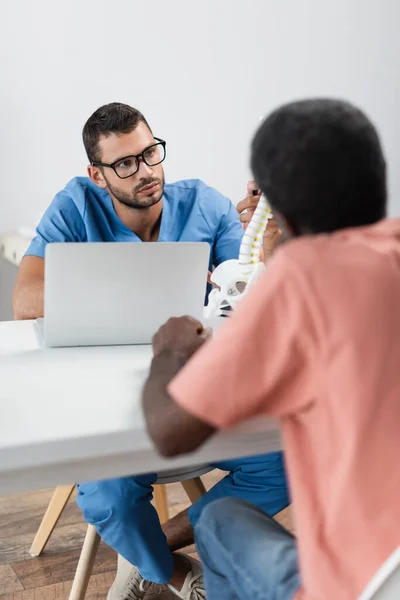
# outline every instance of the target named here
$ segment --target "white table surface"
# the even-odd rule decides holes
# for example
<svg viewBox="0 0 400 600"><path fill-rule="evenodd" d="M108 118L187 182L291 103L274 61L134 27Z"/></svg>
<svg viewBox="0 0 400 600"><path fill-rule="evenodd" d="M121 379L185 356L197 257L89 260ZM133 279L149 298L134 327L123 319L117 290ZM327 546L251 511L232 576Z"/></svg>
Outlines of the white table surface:
<svg viewBox="0 0 400 600"><path fill-rule="evenodd" d="M141 390L147 374L152 354L150 346L132 346L49 349L43 346L34 321L0 322L0 495L80 481L151 472L160 472L200 465L218 460L278 450L281 446L277 422L267 419L248 422L235 429L217 434L199 450L191 454L172 459L160 458L146 432L141 407Z"/></svg>

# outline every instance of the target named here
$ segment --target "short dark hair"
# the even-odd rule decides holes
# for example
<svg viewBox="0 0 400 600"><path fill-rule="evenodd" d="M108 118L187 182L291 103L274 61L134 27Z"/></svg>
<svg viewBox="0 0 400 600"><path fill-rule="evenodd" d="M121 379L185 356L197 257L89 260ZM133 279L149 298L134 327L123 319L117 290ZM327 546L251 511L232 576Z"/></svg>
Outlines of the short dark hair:
<svg viewBox="0 0 400 600"><path fill-rule="evenodd" d="M386 187L386 164L378 135L373 125L363 112L347 102L329 99L309 99L284 105L270 114L258 129L252 142L251 155L251 167L257 183L273 208L280 212L299 233L323 233L345 228L374 224L386 215L387 192Z"/></svg>
<svg viewBox="0 0 400 600"><path fill-rule="evenodd" d="M150 128L145 118L141 112L130 106L122 103L114 102L100 107L92 114L85 124L83 128L82 134L84 146L90 163L101 159L100 154L99 141L101 136L107 137L111 134L122 134L129 133L135 129L141 121Z"/></svg>

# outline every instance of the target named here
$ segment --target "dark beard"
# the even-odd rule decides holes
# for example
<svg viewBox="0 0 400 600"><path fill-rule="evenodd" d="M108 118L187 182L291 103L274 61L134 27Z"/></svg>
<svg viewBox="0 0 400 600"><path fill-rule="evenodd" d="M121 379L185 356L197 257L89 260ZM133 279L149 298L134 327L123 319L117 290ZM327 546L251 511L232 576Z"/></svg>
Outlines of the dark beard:
<svg viewBox="0 0 400 600"><path fill-rule="evenodd" d="M142 210L147 209L156 204L161 200L164 189L164 179L154 178L142 179L140 184L134 188L133 193L128 193L110 184L108 180L105 178L109 191L117 201L126 207L135 210ZM145 187L156 182L161 184L161 191L147 196L142 200L137 198L139 192Z"/></svg>

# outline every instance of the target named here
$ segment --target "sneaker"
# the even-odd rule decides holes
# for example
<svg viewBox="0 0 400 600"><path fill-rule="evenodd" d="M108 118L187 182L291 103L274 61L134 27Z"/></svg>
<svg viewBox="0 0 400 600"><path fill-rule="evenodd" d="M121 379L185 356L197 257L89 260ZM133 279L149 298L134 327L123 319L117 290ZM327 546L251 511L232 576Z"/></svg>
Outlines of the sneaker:
<svg viewBox="0 0 400 600"><path fill-rule="evenodd" d="M118 565L116 578L107 596L107 600L143 600L149 590L156 600L163 600L162 592L166 591L170 594L170 590L165 586L159 586L143 579L137 568L127 561L122 556L118 555ZM169 600L167 596L164 600Z"/></svg>
<svg viewBox="0 0 400 600"><path fill-rule="evenodd" d="M189 565L191 568L186 577L182 589L179 591L172 586L168 585L169 589L173 592L175 598L183 600L204 600L206 597L203 581L202 570L200 562L193 558L187 555L179 554Z"/></svg>
<svg viewBox="0 0 400 600"><path fill-rule="evenodd" d="M171 590L167 585L161 585L153 584L149 589L145 596L144 600L176 600L177 596Z"/></svg>

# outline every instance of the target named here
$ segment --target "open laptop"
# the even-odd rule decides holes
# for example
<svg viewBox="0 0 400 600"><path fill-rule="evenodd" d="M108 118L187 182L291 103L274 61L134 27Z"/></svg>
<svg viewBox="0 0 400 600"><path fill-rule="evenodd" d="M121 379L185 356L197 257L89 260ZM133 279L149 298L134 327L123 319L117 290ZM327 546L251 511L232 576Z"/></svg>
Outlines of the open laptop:
<svg viewBox="0 0 400 600"><path fill-rule="evenodd" d="M38 325L43 336L45 345L50 347L107 345L150 344L154 334L170 317L188 315L202 321L207 282L210 248L206 242L178 242L144 243L114 242L110 243L53 243L46 246L45 260L44 319L38 319Z"/></svg>

